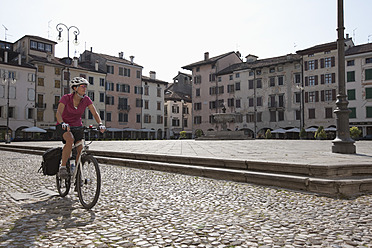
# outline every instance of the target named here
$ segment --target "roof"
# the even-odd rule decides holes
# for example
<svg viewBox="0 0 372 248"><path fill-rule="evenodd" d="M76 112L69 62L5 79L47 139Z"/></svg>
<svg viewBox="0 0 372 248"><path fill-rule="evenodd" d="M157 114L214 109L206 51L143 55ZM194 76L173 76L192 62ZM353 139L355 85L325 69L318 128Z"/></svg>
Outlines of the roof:
<svg viewBox="0 0 372 248"><path fill-rule="evenodd" d="M41 41L52 43L57 44L57 42L52 40L47 39L42 37L31 35L26 35L24 36L15 42L15 43L23 39L24 38L30 38L37 39Z"/></svg>
<svg viewBox="0 0 372 248"><path fill-rule="evenodd" d="M177 75L178 76L176 76L172 79L174 80L180 76L180 75L187 76L187 77L192 78L192 75L190 74L184 73L179 71Z"/></svg>
<svg viewBox="0 0 372 248"><path fill-rule="evenodd" d="M371 52L372 52L372 43L369 43L365 44L352 47L345 51L345 56L351 55L364 53Z"/></svg>
<svg viewBox="0 0 372 248"><path fill-rule="evenodd" d="M23 61L22 61L20 66L18 63L18 57L19 53L6 49L0 49L0 65L8 65L13 66L29 68L34 69L36 68L32 65ZM8 53L8 61L6 64L3 59L4 57L4 52L7 51Z"/></svg>
<svg viewBox="0 0 372 248"><path fill-rule="evenodd" d="M288 63L292 63L295 61L300 61L301 57L300 55L296 54L289 54L281 56L258 60L251 62L246 62L234 64L220 71L218 74L219 75L229 74L235 71L237 71L249 69L255 69L272 66L280 64Z"/></svg>
<svg viewBox="0 0 372 248"><path fill-rule="evenodd" d="M232 51L224 54L213 57L206 60L204 60L194 63L187 65L182 67L183 69L192 70L192 68L203 65L212 64L219 60L220 59L232 54L236 54L236 53Z"/></svg>
<svg viewBox="0 0 372 248"><path fill-rule="evenodd" d="M153 79L149 77L143 76L142 75L142 80L145 81L159 84L163 84L167 85L168 83L169 82L161 81L163 80Z"/></svg>
<svg viewBox="0 0 372 248"><path fill-rule="evenodd" d="M129 65L131 65L143 68L141 65L134 63L126 59L113 56L105 54L95 53L90 51L86 51L93 54L94 54L103 58L110 61L121 63Z"/></svg>
<svg viewBox="0 0 372 248"><path fill-rule="evenodd" d="M337 42L333 41L335 42L331 42L317 45L303 50L300 50L296 51L296 53L302 55L311 54L324 51L333 50L337 49Z"/></svg>
<svg viewBox="0 0 372 248"><path fill-rule="evenodd" d="M181 92L176 92L168 91L167 94L164 95L164 99L167 101L175 100L177 101L184 100L186 102L192 102L191 97L190 95L179 93Z"/></svg>

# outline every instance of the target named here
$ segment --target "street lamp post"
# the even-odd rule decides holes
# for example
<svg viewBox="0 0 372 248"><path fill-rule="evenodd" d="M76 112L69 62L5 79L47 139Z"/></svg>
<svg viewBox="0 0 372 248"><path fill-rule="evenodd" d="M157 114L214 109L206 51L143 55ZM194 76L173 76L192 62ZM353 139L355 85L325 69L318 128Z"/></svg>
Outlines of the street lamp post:
<svg viewBox="0 0 372 248"><path fill-rule="evenodd" d="M348 108L348 104L345 87L345 60L344 37L344 23L343 4L343 0L338 0L338 29L337 27L338 35L337 45L338 55L338 77L339 81L338 88L338 92L335 112L337 120L337 130L336 137L333 141L332 152L335 153L352 154L356 153L356 148L354 144L354 140L350 138L349 119L349 115L350 111Z"/></svg>
<svg viewBox="0 0 372 248"><path fill-rule="evenodd" d="M80 33L79 29L75 26L71 26L69 27L66 25L62 23L58 23L60 24L57 24L56 28L59 34L58 34L57 38L57 42L62 42L63 40L62 36L62 32L65 28L67 31L67 53L68 59L67 72L68 76L67 81L67 86L68 86L70 79L70 74L69 70L71 63L70 54L69 56L70 48L69 50L70 44L70 37L69 39L70 33L70 28L71 30L75 36L73 41L74 45L78 45L79 43L77 37Z"/></svg>
<svg viewBox="0 0 372 248"><path fill-rule="evenodd" d="M9 95L10 89L10 83L14 84L16 82L16 78L15 80L14 75L10 76L11 73L4 71L4 72L2 76L2 82L3 84L7 83L7 119L6 130L5 143L7 144L11 143L11 138L9 135L9 116L10 94ZM9 74L7 78L7 73Z"/></svg>

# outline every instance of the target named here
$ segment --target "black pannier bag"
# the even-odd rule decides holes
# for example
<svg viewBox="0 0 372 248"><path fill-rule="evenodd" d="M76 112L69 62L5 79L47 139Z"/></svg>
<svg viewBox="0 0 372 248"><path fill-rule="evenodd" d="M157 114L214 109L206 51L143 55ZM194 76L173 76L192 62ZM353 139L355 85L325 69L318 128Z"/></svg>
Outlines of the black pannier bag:
<svg viewBox="0 0 372 248"><path fill-rule="evenodd" d="M61 146L56 148L51 148L45 151L43 155L42 154L43 160L41 166L38 171L38 172L42 171L44 175L55 175L58 173L61 160L62 156L62 150Z"/></svg>

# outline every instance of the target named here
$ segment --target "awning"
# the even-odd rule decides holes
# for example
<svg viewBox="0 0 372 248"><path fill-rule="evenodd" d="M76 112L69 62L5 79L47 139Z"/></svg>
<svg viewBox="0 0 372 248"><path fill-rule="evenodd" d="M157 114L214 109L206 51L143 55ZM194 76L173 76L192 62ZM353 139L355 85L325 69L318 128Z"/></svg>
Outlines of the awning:
<svg viewBox="0 0 372 248"><path fill-rule="evenodd" d="M38 133L46 133L47 131L38 127L30 127L28 128L22 129L23 132Z"/></svg>
<svg viewBox="0 0 372 248"><path fill-rule="evenodd" d="M337 131L337 129L333 127L327 127L329 128L325 128L324 131Z"/></svg>
<svg viewBox="0 0 372 248"><path fill-rule="evenodd" d="M282 134L286 133L286 130L285 130L281 128L271 131L271 133L280 133Z"/></svg>
<svg viewBox="0 0 372 248"><path fill-rule="evenodd" d="M144 132L155 132L155 130L149 129L141 129L137 131Z"/></svg>
<svg viewBox="0 0 372 248"><path fill-rule="evenodd" d="M107 128L106 131L113 132L119 132L123 131L123 129L115 128Z"/></svg>
<svg viewBox="0 0 372 248"><path fill-rule="evenodd" d="M305 129L306 132L315 132L319 129L312 127L310 128Z"/></svg>
<svg viewBox="0 0 372 248"><path fill-rule="evenodd" d="M300 129L298 128L291 128L293 129L286 130L286 133L290 132L299 133L300 131Z"/></svg>
<svg viewBox="0 0 372 248"><path fill-rule="evenodd" d="M139 131L137 129L131 128L124 128L123 131Z"/></svg>

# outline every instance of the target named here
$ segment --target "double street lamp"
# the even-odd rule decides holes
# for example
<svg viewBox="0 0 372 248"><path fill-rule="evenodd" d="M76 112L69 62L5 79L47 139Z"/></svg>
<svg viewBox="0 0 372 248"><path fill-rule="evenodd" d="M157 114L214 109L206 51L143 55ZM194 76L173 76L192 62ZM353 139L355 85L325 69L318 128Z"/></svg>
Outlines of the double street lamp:
<svg viewBox="0 0 372 248"><path fill-rule="evenodd" d="M9 110L10 88L10 84L15 84L16 80L13 73L5 71L4 71L2 76L2 82L4 85L7 84L7 114L6 112L7 119L6 130L5 139L5 143L9 144L11 141L11 135L9 135L9 120L10 114L9 116L10 111Z"/></svg>
<svg viewBox="0 0 372 248"><path fill-rule="evenodd" d="M70 53L70 48L69 50L70 44L70 30L72 31L75 37L74 36L73 44L75 45L79 45L79 42L77 38L80 33L79 29L75 26L71 26L69 27L66 25L62 23L58 23L56 27L57 31L58 31L57 42L63 42L62 33L64 29L67 30L67 56L68 61L67 72L68 75L67 82L68 85L70 80L70 75L69 68L71 64Z"/></svg>

